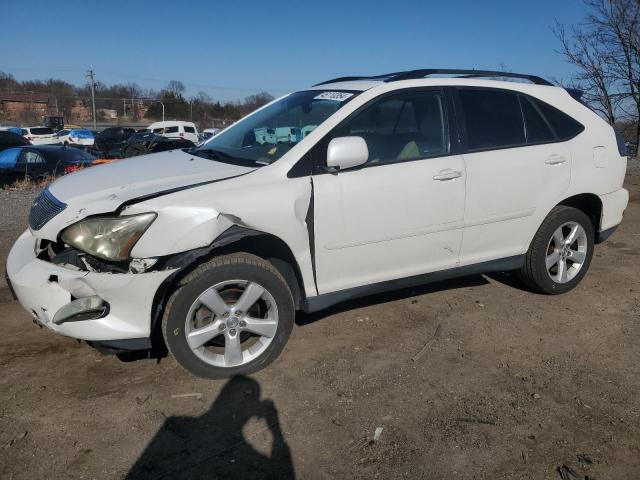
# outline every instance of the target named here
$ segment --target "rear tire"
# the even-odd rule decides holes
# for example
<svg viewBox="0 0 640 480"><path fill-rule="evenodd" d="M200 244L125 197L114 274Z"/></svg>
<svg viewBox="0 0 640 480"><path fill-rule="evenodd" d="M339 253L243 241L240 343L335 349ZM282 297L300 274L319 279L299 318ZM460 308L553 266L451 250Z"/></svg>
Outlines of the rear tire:
<svg viewBox="0 0 640 480"><path fill-rule="evenodd" d="M167 302L162 324L163 335L169 350L180 365L195 376L213 379L250 374L267 366L280 354L292 331L295 315L295 308L292 294L285 280L273 265L261 258L247 253L236 253L217 257L197 268L183 279Z"/></svg>
<svg viewBox="0 0 640 480"><path fill-rule="evenodd" d="M588 216L580 210L570 207L561 205L553 208L536 233L526 254L524 266L518 273L522 281L528 286L537 292L554 295L567 292L575 288L588 271L594 250L594 227Z"/></svg>

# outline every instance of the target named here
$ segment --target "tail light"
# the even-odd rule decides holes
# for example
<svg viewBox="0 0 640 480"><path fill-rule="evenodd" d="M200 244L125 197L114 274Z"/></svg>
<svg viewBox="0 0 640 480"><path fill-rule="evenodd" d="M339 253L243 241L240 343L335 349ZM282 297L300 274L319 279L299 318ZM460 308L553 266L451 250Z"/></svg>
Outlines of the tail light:
<svg viewBox="0 0 640 480"><path fill-rule="evenodd" d="M614 128L615 136L619 154L622 157L626 157L628 154L627 147L623 137L620 131L616 128Z"/></svg>
<svg viewBox="0 0 640 480"><path fill-rule="evenodd" d="M82 169L82 167L78 165L65 165L64 169L64 173L67 174L69 174L78 171Z"/></svg>

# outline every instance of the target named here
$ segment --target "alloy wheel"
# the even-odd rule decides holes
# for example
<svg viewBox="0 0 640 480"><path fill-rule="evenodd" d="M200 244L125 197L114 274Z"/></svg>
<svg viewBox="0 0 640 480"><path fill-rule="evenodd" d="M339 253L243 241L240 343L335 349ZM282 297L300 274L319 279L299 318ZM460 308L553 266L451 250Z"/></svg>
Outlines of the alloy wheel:
<svg viewBox="0 0 640 480"><path fill-rule="evenodd" d="M275 336L278 325L278 310L273 296L263 287L257 283L240 280L231 280L218 283L201 293L191 306L186 317L185 332L188 345L195 355L208 364L218 367L235 367L243 365L260 356L267 348Z"/></svg>
<svg viewBox="0 0 640 480"><path fill-rule="evenodd" d="M548 244L545 261L548 274L553 281L560 284L568 283L576 276L581 269L587 257L588 244L586 231L578 222L566 222L555 230Z"/></svg>

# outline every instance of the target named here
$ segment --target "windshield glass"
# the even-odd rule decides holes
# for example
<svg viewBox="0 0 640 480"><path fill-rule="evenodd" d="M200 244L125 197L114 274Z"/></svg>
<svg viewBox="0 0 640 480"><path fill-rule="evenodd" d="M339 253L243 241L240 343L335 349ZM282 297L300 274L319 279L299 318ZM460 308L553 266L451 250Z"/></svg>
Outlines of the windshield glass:
<svg viewBox="0 0 640 480"><path fill-rule="evenodd" d="M245 119L241 120L224 131L198 149L193 150L193 154L217 160L242 164L252 163L265 165L272 163L281 157L334 113L359 93L350 91L322 90L313 90L293 93Z"/></svg>

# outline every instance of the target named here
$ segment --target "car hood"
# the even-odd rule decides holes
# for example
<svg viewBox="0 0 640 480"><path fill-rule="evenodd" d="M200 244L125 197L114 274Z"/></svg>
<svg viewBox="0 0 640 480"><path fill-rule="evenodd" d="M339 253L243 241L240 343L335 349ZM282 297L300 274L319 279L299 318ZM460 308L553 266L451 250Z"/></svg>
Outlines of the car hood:
<svg viewBox="0 0 640 480"><path fill-rule="evenodd" d="M60 230L70 224L90 215L113 212L125 202L142 197L152 196L195 185L226 179L251 172L256 167L247 167L223 163L195 156L181 150L171 151L119 160L111 163L94 166L60 178L49 186L49 192L60 201L68 205L65 209L46 224L36 235L41 238L55 239Z"/></svg>

